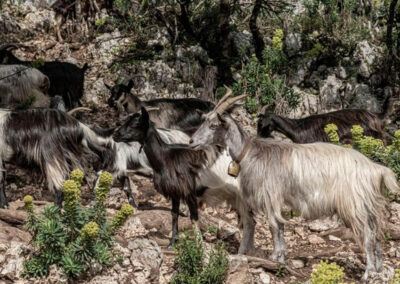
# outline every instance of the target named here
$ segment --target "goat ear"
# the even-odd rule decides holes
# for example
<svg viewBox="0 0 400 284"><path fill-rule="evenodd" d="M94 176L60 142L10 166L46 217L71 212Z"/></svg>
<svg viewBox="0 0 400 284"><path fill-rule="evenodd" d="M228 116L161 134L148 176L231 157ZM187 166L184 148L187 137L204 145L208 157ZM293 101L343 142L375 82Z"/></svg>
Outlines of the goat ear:
<svg viewBox="0 0 400 284"><path fill-rule="evenodd" d="M128 82L127 89L129 91L130 93L130 91L133 87L134 86L134 82L132 79Z"/></svg>

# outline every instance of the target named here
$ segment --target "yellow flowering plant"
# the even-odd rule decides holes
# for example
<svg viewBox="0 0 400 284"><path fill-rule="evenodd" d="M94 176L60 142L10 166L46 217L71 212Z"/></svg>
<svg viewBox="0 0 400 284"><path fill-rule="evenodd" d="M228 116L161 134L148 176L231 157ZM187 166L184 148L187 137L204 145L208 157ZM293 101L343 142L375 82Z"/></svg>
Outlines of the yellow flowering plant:
<svg viewBox="0 0 400 284"><path fill-rule="evenodd" d="M347 144L341 146L348 148L353 148L359 151L366 156L376 162L379 162L392 169L396 175L399 180L400 176L400 130L398 130L394 133L394 137L391 145L385 146L382 140L369 136L364 136L364 129L359 125L354 125L351 129L353 145ZM339 141L339 137L337 133L338 129L336 125L332 124L325 125L324 131L328 136L331 142L340 145Z"/></svg>
<svg viewBox="0 0 400 284"><path fill-rule="evenodd" d="M94 263L101 265L110 265L113 260L112 247L115 231L122 226L133 213L133 208L129 205L124 205L111 221L107 219L107 212L104 205L112 182L112 175L106 171L101 175L96 190L97 198L87 210L81 203L81 186L84 176L82 170L73 170L70 175L70 179L65 181L62 186L64 197L64 211L54 205L46 206L42 212L35 215L32 196L24 196L24 207L28 214L28 219L26 227L32 235L32 240L37 251L24 262L24 270L22 274L26 278L47 276L51 265L55 264L59 268L71 279L75 279L85 272Z"/></svg>

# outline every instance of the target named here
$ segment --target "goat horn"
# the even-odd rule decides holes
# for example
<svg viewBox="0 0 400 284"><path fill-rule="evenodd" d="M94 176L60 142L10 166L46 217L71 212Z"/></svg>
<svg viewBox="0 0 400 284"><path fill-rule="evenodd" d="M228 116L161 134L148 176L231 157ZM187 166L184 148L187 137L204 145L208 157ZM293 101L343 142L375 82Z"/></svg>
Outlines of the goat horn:
<svg viewBox="0 0 400 284"><path fill-rule="evenodd" d="M92 109L85 107L79 107L75 108L67 112L67 114L71 115L76 112L79 111L86 111L91 112L92 110Z"/></svg>
<svg viewBox="0 0 400 284"><path fill-rule="evenodd" d="M155 107L148 107L150 108L146 108L146 111L150 112L151 111L159 110L161 108Z"/></svg>
<svg viewBox="0 0 400 284"><path fill-rule="evenodd" d="M18 49L20 47L16 44L7 44L3 45L0 49L1 50L9 50L10 48L14 49Z"/></svg>
<svg viewBox="0 0 400 284"><path fill-rule="evenodd" d="M260 111L261 114L264 114L267 109L267 108L271 106L271 104L266 104L268 105L264 105Z"/></svg>
<svg viewBox="0 0 400 284"><path fill-rule="evenodd" d="M248 95L249 94L244 94L242 95L228 99L226 101L219 105L218 109L216 109L216 112L220 114L221 114L226 110L233 104L235 103L235 102L247 97Z"/></svg>
<svg viewBox="0 0 400 284"><path fill-rule="evenodd" d="M228 87L225 84L224 87L225 87L227 91L225 95L224 94L223 98L221 98L215 107L215 109L219 109L217 108L232 94L232 90Z"/></svg>

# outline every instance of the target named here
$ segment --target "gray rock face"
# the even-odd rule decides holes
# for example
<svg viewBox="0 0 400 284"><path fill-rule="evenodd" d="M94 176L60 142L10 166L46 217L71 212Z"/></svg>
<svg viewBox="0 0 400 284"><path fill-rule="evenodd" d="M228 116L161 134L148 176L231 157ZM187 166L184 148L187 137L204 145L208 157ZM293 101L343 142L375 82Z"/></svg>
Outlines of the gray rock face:
<svg viewBox="0 0 400 284"><path fill-rule="evenodd" d="M1 14L0 15L0 34L4 34L17 33L19 32L21 28L16 21L12 19L10 15L6 12L5 12Z"/></svg>
<svg viewBox="0 0 400 284"><path fill-rule="evenodd" d="M131 255L130 260L134 268L134 279L139 283L147 283L152 282L158 279L159 275L160 268L162 261L162 253L160 248L155 241L147 239L135 239L129 243L128 248L132 251Z"/></svg>
<svg viewBox="0 0 400 284"><path fill-rule="evenodd" d="M295 55L300 51L302 47L301 34L297 33L289 33L285 38L285 42L286 50L289 56L291 56Z"/></svg>
<svg viewBox="0 0 400 284"><path fill-rule="evenodd" d="M376 97L373 95L369 86L365 84L359 84L355 86L355 87L350 99L350 107L353 108L358 108L365 109L369 110L373 112L380 112L381 108L379 103Z"/></svg>
<svg viewBox="0 0 400 284"><path fill-rule="evenodd" d="M319 90L320 94L321 104L322 106L326 106L327 109L338 108L338 106L341 106L341 89L343 84L341 80L340 80L334 75L329 75L326 80L321 81L320 84Z"/></svg>
<svg viewBox="0 0 400 284"><path fill-rule="evenodd" d="M366 40L365 40L358 43L354 55L354 59L360 62L360 64L358 70L358 74L365 78L369 78L371 75L373 64L376 59L380 56L380 52L378 48L373 46Z"/></svg>

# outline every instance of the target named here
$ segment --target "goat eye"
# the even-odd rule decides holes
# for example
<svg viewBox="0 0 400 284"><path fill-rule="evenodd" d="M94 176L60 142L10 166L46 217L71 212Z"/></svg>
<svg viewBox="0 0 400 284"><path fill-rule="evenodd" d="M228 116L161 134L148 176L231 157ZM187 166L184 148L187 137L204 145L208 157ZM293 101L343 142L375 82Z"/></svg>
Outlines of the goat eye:
<svg viewBox="0 0 400 284"><path fill-rule="evenodd" d="M210 128L214 130L218 128L218 125L216 124L212 124L211 123Z"/></svg>

